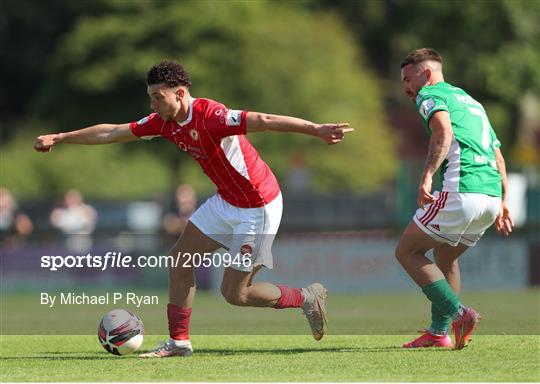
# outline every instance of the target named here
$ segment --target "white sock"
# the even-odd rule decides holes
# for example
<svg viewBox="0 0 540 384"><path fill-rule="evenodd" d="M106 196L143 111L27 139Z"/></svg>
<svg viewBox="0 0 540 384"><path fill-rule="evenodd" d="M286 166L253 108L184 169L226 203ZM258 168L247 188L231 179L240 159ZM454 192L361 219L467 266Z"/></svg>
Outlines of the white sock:
<svg viewBox="0 0 540 384"><path fill-rule="evenodd" d="M465 312L466 311L466 307L461 304L459 304L459 306L458 310L455 314L450 317L452 317L452 321L455 322L459 321Z"/></svg>
<svg viewBox="0 0 540 384"><path fill-rule="evenodd" d="M446 330L438 330L431 327L429 327L428 332L433 335L438 336L444 336L448 335L448 331Z"/></svg>
<svg viewBox="0 0 540 384"><path fill-rule="evenodd" d="M301 290L304 297L304 302L301 307L301 308L305 310L312 306L315 300L315 296L308 290L306 288L302 288Z"/></svg>
<svg viewBox="0 0 540 384"><path fill-rule="evenodd" d="M192 348L191 343L189 339L187 340L177 340L170 338L170 342L171 341L178 347L187 347Z"/></svg>

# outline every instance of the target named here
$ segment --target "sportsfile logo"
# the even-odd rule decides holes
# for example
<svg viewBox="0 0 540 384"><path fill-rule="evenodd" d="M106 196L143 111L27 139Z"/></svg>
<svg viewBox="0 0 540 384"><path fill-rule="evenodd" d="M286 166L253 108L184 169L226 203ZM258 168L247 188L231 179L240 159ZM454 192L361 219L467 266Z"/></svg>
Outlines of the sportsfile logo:
<svg viewBox="0 0 540 384"><path fill-rule="evenodd" d="M85 255L65 255L67 256L55 255L50 256L48 255L41 256L41 262L40 267L54 271L65 268L69 269L74 268L95 268L103 271L109 268L131 268L133 259L131 255L124 255L120 252L111 252L106 253L105 255L93 255L89 253Z"/></svg>
<svg viewBox="0 0 540 384"><path fill-rule="evenodd" d="M47 255L41 256L41 262L40 267L54 272L62 269L85 268L91 268L103 271L114 268L156 268L183 267L187 268L210 267L238 267L251 268L251 246L248 253L243 249L235 254L226 252L222 253L218 252L212 253L180 253L176 256L168 255L141 255L135 258L129 255L123 255L122 252L108 252L104 255L93 255L89 253L85 255L69 255L63 256L57 255L51 256Z"/></svg>

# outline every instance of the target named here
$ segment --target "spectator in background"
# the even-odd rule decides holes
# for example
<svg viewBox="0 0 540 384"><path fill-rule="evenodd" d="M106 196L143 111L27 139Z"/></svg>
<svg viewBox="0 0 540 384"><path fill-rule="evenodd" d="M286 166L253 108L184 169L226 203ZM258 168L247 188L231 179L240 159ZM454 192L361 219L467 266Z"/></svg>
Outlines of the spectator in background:
<svg viewBox="0 0 540 384"><path fill-rule="evenodd" d="M33 230L33 224L30 218L19 209L17 202L10 191L6 188L0 186L0 239L3 243L21 240L31 234Z"/></svg>
<svg viewBox="0 0 540 384"><path fill-rule="evenodd" d="M78 190L72 189L65 192L63 206L56 208L51 212L50 221L53 226L68 236L66 240L66 245L69 251L80 252L86 252L92 247L92 241L90 236L94 231L97 220L97 212L93 207L85 203L81 194Z"/></svg>
<svg viewBox="0 0 540 384"><path fill-rule="evenodd" d="M197 206L197 198L195 190L189 184L182 184L177 187L175 194L175 205L174 212L170 212L166 213L163 219L163 228L168 235L174 235L175 237L182 233L187 224L190 217L195 211Z"/></svg>

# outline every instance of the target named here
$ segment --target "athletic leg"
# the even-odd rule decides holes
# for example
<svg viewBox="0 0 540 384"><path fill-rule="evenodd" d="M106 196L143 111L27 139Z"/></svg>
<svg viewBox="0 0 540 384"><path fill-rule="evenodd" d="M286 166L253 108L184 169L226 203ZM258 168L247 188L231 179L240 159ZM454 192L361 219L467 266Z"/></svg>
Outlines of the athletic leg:
<svg viewBox="0 0 540 384"><path fill-rule="evenodd" d="M435 248L441 243L426 234L412 221L405 230L396 248L395 255L398 261L413 280L422 288L434 282L445 278L440 269L425 255L428 250Z"/></svg>
<svg viewBox="0 0 540 384"><path fill-rule="evenodd" d="M282 285L276 285L266 282L253 283L253 278L262 266L257 266L250 272L237 270L229 267L225 269L221 289L222 294L228 303L233 305L242 306L265 307L272 307L277 309L292 308L302 308L307 318L311 328L313 336L316 340L320 340L327 332L327 319L325 307L325 302L327 291L321 284L313 284L305 288L295 288Z"/></svg>
<svg viewBox="0 0 540 384"><path fill-rule="evenodd" d="M221 288L221 292L226 301L233 305L240 306L263 307L273 307L277 302L281 295L280 289L275 285L264 282L253 283L253 277L262 267L260 265L254 268L252 272L239 271L230 267L225 268ZM303 303L303 298L300 299Z"/></svg>
<svg viewBox="0 0 540 384"><path fill-rule="evenodd" d="M440 268L449 284L457 295L459 295L461 290L461 279L458 258L469 248L461 243L454 247L448 244L439 244L434 250L434 256L436 265ZM429 332L436 335L447 335L451 320L450 316L442 314L436 305L432 303L431 307L432 321L429 328Z"/></svg>
<svg viewBox="0 0 540 384"><path fill-rule="evenodd" d="M441 321L436 324L436 328L443 328L447 327L444 322L446 318L459 318L463 312L463 308L456 294L450 286L443 273L436 264L427 258L424 254L430 249L437 248L441 243L425 233L420 229L416 223L411 222L405 231L396 248L396 257L405 270L422 289L427 298L432 302L432 306L436 308ZM410 343L406 343L403 347L413 347L442 346L446 347L450 346L448 335L443 335L439 336L433 335L429 332L425 332L422 336Z"/></svg>
<svg viewBox="0 0 540 384"><path fill-rule="evenodd" d="M454 291L459 295L461 291L461 277L458 259L469 247L461 243L454 247L448 244L439 244L434 250L435 263L443 273L448 282Z"/></svg>
<svg viewBox="0 0 540 384"><path fill-rule="evenodd" d="M144 357L156 357L189 356L192 352L191 344L189 340L189 329L191 310L196 290L195 274L192 266L188 266L184 267L184 263L190 255L197 253L202 254L208 252L213 252L221 247L221 245L201 232L193 223L188 222L187 226L175 245L171 249L170 254L174 259L179 258L175 265L169 266L169 303L167 307L167 313L170 339L153 350L139 356Z"/></svg>
<svg viewBox="0 0 540 384"><path fill-rule="evenodd" d="M169 303L181 307L186 307L191 308L194 300L196 286L194 270L191 266L187 267L182 266L191 254L201 254L215 251L221 247L221 245L203 233L192 223L188 222L187 226L182 234L170 251L170 253L174 258L178 257L177 266L169 266Z"/></svg>

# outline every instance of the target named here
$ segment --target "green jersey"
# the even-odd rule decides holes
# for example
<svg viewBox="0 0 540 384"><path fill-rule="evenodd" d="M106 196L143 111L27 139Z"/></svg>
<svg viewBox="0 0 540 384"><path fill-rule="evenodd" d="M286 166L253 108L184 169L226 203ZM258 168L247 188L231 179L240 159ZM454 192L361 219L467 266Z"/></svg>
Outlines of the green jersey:
<svg viewBox="0 0 540 384"><path fill-rule="evenodd" d="M434 85L423 87L419 92L416 99L416 105L425 125L429 135L431 135L429 120L435 111L448 111L451 120L453 135L449 151L441 167L441 180L444 192L481 193L493 196L502 196L501 178L496 165L494 149L499 147L500 143L496 136L482 105L461 89L444 82L440 82Z"/></svg>

